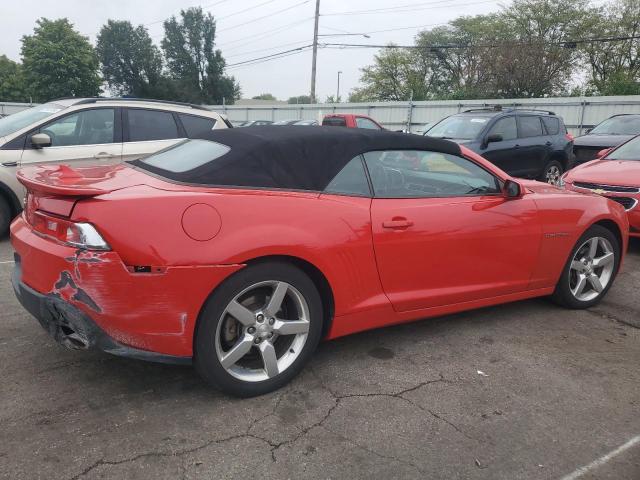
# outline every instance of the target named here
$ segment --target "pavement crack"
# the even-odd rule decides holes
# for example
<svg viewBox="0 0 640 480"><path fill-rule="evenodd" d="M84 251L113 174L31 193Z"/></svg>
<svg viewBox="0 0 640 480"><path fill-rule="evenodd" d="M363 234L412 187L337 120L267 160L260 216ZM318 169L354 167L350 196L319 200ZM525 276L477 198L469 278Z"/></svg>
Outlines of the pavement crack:
<svg viewBox="0 0 640 480"><path fill-rule="evenodd" d="M475 441L479 441L472 437L462 430L455 424L444 417L442 415L432 411L432 410L419 407L430 414L435 418L447 424L459 433L469 439Z"/></svg>
<svg viewBox="0 0 640 480"><path fill-rule="evenodd" d="M420 467L412 462L396 457L388 455L385 455L377 451L367 447L326 427L325 425L320 427L324 429L330 433L351 444L360 449L373 455L383 459L388 460L394 461L400 464L407 465L415 469L418 473L423 474L425 473Z"/></svg>
<svg viewBox="0 0 640 480"><path fill-rule="evenodd" d="M189 448L173 452L159 451L155 451L143 453L121 460L106 460L103 458L96 461L92 464L88 466L82 471L68 480L77 480L85 476L95 469L101 466L115 466L124 464L134 462L143 458L179 457L199 451L212 445L225 443L231 441L246 438L253 438L266 443L273 448L273 443L261 437L248 433L238 434L218 439L210 440L199 445Z"/></svg>
<svg viewBox="0 0 640 480"><path fill-rule="evenodd" d="M590 314L602 318L604 318L635 329L640 329L640 326L634 324L625 320L621 319L616 316L600 310L594 309L586 309L585 311Z"/></svg>
<svg viewBox="0 0 640 480"><path fill-rule="evenodd" d="M438 383L453 383L440 374L438 379L425 381L397 392L385 393L364 393L360 394L356 393L339 395L325 384L314 369L310 368L311 373L317 378L322 388L328 392L334 401L320 420L308 426L301 428L299 433L292 438L278 443L271 450L272 461L277 462L276 454L277 450L284 446L293 444L303 437L310 431L315 428L321 427L328 431L332 432L323 425L338 407L343 400L355 398L376 397L386 397L397 398L425 411L425 409L406 398L403 395L417 390L431 384ZM377 455L383 458L391 458L396 461L410 465L420 471L417 466L405 461L396 458L388 457L357 444L352 440L344 438L348 441L361 448ZM444 419L440 419L451 425L454 429L468 438L474 440L454 425ZM343 438L340 434L339 437Z"/></svg>

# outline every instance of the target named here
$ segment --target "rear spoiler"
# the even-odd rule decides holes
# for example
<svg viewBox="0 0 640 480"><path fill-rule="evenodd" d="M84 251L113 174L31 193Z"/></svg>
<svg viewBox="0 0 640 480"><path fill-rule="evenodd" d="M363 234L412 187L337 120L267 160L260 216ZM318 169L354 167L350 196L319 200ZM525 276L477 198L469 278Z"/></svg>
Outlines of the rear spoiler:
<svg viewBox="0 0 640 480"><path fill-rule="evenodd" d="M17 171L17 179L31 192L36 192L41 194L59 196L88 197L100 195L134 185L140 182L124 180L135 175L135 170L121 164L116 165L91 167L80 167L75 169L65 165L27 167Z"/></svg>

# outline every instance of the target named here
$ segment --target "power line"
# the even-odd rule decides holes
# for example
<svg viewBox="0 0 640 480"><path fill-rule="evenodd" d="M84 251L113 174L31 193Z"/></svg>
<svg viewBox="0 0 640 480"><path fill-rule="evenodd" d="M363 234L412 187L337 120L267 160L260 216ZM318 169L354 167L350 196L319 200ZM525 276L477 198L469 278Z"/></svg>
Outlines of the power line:
<svg viewBox="0 0 640 480"><path fill-rule="evenodd" d="M253 54L261 52L273 50L289 46L298 45L302 43L307 43L308 39L306 40L302 40L274 46L257 50L250 51L239 53L234 54L229 56L230 55L225 55L225 59L226 59Z"/></svg>
<svg viewBox="0 0 640 480"><path fill-rule="evenodd" d="M384 45L362 44L327 43L319 44L319 48L379 48L389 49L393 48L412 49L464 49L481 47L485 47L489 48L494 47L519 45L528 46L532 43L519 42L517 43L475 45L468 44L464 45L456 45L452 44L444 45L430 45L426 46L410 45ZM299 47L279 52L264 56L258 57L227 65L227 67L235 67L260 63L274 59L283 58L292 54L301 53L312 47L312 43ZM632 36L608 37L578 39L559 42L535 42L534 44L554 45L572 47L579 44L600 42L600 43L640 39L640 35Z"/></svg>
<svg viewBox="0 0 640 480"><path fill-rule="evenodd" d="M367 34L385 33L388 32L405 30L416 29L449 25L449 21L444 23L442 23L419 25L392 28L380 30L370 31L366 31L362 33ZM330 27L325 26L322 28L348 33L348 32Z"/></svg>
<svg viewBox="0 0 640 480"><path fill-rule="evenodd" d="M374 9L327 13L322 14L322 16L344 16L357 15L382 14L403 13L421 10L456 7L468 6L472 5L490 3L496 3L496 0L483 0L470 3L451 5L451 0L436 0L438 1L418 4L410 4L392 7ZM443 5L433 6L433 5L445 3Z"/></svg>
<svg viewBox="0 0 640 480"><path fill-rule="evenodd" d="M206 9L211 8L218 5L226 2L230 0L220 0L218 1L210 4L199 6L203 9ZM168 19L166 17L165 19L159 20L145 24L142 25L144 26L149 26L157 24L162 23Z"/></svg>
<svg viewBox="0 0 640 480"><path fill-rule="evenodd" d="M261 20L293 9L305 4L311 0L303 0L303 1L291 6L269 14L244 22L245 23L235 25L218 31L219 33L222 32L246 26L247 24L254 23Z"/></svg>
<svg viewBox="0 0 640 480"><path fill-rule="evenodd" d="M307 50L312 47L312 44L308 44L303 46L283 51L268 55L246 60L232 64L227 65L227 68L231 68L250 64L263 63L263 61L279 58L286 56L290 56L290 54L301 53Z"/></svg>
<svg viewBox="0 0 640 480"><path fill-rule="evenodd" d="M256 9L260 7L274 2L279 0L268 0L258 5L257 5L241 10L235 12L224 16L218 17L217 20L220 20L228 18L245 12L251 10Z"/></svg>
<svg viewBox="0 0 640 480"><path fill-rule="evenodd" d="M575 48L578 44L593 43L605 43L630 40L640 39L640 35L634 35L632 36L606 37L579 39L554 42L539 41L527 42L510 42L487 44L453 44L431 45L395 45L389 44L385 45L365 44L329 43L324 43L320 45L324 48L363 48L392 49L396 48L403 49L431 49L435 50L446 49L494 48L508 46L529 46L533 45L550 46L562 46L568 48Z"/></svg>
<svg viewBox="0 0 640 480"><path fill-rule="evenodd" d="M243 37L242 38L226 42L218 45L220 47L238 43L239 42L245 42L238 45L231 47L231 50L241 47L254 42L265 37L278 33L291 27L299 25L310 20L315 17L308 17L303 19L272 29L255 34ZM246 41L248 38L253 40Z"/></svg>
<svg viewBox="0 0 640 480"><path fill-rule="evenodd" d="M301 2L294 5L266 15L247 21L246 22L222 29L218 29L217 33L235 29L246 25L278 14L292 9L309 2L311 0L305 0ZM253 7L238 11L228 15L220 17L215 20L221 20L256 8L260 6L272 3L278 0L268 0L263 3ZM151 36L151 38L157 38L163 35L162 33L155 35ZM228 0L220 0L222 1L213 4L213 6Z"/></svg>

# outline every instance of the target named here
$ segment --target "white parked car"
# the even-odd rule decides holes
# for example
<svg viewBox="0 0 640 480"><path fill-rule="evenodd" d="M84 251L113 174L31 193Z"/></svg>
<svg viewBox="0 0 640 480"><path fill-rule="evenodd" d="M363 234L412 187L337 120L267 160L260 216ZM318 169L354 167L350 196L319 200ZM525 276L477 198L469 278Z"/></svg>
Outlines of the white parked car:
<svg viewBox="0 0 640 480"><path fill-rule="evenodd" d="M0 119L0 235L5 234L11 221L21 210L25 189L16 181L15 173L18 168L30 165L63 163L71 166L116 163L145 156L172 145L186 138L193 138L209 130L232 127L226 118L201 106L151 100L118 98L74 98L57 100L30 108Z"/></svg>

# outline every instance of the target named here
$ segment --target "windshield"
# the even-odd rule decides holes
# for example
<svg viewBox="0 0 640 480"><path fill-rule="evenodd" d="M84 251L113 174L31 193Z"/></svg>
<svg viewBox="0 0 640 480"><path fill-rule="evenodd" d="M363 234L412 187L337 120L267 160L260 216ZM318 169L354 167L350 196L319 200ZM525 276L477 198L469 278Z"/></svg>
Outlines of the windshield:
<svg viewBox="0 0 640 480"><path fill-rule="evenodd" d="M424 134L428 136L449 139L457 139L470 140L475 139L488 123L491 117L484 116L462 115L457 115L446 118L434 126Z"/></svg>
<svg viewBox="0 0 640 480"><path fill-rule="evenodd" d="M622 145L604 158L611 160L633 160L640 161L640 135Z"/></svg>
<svg viewBox="0 0 640 480"><path fill-rule="evenodd" d="M625 115L610 118L597 125L589 134L612 135L635 135L640 134L640 116Z"/></svg>
<svg viewBox="0 0 640 480"><path fill-rule="evenodd" d="M48 117L60 111L65 107L53 103L49 103L29 108L4 118L0 119L0 137L9 135L18 131L32 124Z"/></svg>

